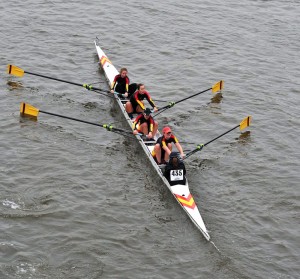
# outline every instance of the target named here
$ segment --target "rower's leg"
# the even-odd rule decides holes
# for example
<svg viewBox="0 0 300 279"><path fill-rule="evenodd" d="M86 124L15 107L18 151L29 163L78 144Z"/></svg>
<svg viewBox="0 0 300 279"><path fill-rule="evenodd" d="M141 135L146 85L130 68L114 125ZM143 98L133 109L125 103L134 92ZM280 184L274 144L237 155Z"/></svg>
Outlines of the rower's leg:
<svg viewBox="0 0 300 279"><path fill-rule="evenodd" d="M133 113L133 107L130 101L129 101L127 102L126 103L125 108L127 113Z"/></svg>
<svg viewBox="0 0 300 279"><path fill-rule="evenodd" d="M165 154L164 158L165 162L168 162L169 160L169 156L167 152L165 152ZM171 153L172 151L172 144L170 143L169 142L167 146L170 151Z"/></svg>
<svg viewBox="0 0 300 279"><path fill-rule="evenodd" d="M155 145L154 148L155 153L157 162L159 165L161 162L161 148L159 143Z"/></svg>
<svg viewBox="0 0 300 279"><path fill-rule="evenodd" d="M127 112L131 120L132 118L133 120L133 114L134 110L131 102L129 100L127 103L126 101L125 108L126 112Z"/></svg>
<svg viewBox="0 0 300 279"><path fill-rule="evenodd" d="M142 113L144 110L139 106L141 105L137 105L135 110L136 110L137 113ZM141 102L144 104L142 101Z"/></svg>
<svg viewBox="0 0 300 279"><path fill-rule="evenodd" d="M148 135L148 125L145 121L145 123L141 124L139 128L143 133L144 135Z"/></svg>

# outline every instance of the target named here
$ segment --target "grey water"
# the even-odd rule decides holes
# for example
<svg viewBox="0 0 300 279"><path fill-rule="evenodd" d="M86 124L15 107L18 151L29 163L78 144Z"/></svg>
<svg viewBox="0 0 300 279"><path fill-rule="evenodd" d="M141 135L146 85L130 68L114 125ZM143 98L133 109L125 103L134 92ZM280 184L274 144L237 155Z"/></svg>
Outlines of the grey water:
<svg viewBox="0 0 300 279"><path fill-rule="evenodd" d="M291 0L165 1L150 0L107 1L9 0L0 3L0 118L0 278L36 279L47 278L271 278L285 279L299 278L300 251L299 224L300 201L299 184L300 154L299 149L300 53L300 2ZM20 102L26 102L42 110L99 123L111 123L115 126L126 128L126 124L109 98L75 86L26 74L22 78L6 75L6 64L12 64L28 71L79 83L91 83L106 90L107 84L98 62L94 42L96 35L100 40L100 45L115 66L128 68L131 82L143 82L155 100L175 101L206 89L222 79L225 86L221 94L205 93L174 106L157 117L160 126L169 125L186 150L192 150L197 144L206 142L239 124L244 117L251 115L253 120L250 127L243 131L235 130L204 148L185 161L190 187L213 242L219 251L203 237L179 206L166 187L145 161L143 151L136 142L100 128L40 113L37 121L21 118L19 114ZM157 102L159 107L167 102Z"/></svg>

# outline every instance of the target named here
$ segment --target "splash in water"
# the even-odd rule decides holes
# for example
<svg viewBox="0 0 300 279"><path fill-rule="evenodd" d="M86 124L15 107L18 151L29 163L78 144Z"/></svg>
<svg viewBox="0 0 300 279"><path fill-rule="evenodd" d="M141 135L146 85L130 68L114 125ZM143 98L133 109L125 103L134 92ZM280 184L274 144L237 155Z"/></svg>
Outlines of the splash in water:
<svg viewBox="0 0 300 279"><path fill-rule="evenodd" d="M9 207L13 209L17 209L21 207L20 206L12 201L6 200L5 199L2 203L3 205Z"/></svg>

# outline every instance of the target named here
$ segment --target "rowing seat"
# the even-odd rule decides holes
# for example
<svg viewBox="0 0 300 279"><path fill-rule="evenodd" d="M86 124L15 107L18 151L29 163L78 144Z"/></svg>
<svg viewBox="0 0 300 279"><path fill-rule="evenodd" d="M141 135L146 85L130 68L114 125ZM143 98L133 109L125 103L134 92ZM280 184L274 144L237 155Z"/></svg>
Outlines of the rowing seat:
<svg viewBox="0 0 300 279"><path fill-rule="evenodd" d="M149 146L147 145L155 145L156 143L156 141L155 140L147 141L143 140L144 144L145 142L145 145Z"/></svg>
<svg viewBox="0 0 300 279"><path fill-rule="evenodd" d="M164 170L166 166L165 164L161 164L157 166L162 170Z"/></svg>

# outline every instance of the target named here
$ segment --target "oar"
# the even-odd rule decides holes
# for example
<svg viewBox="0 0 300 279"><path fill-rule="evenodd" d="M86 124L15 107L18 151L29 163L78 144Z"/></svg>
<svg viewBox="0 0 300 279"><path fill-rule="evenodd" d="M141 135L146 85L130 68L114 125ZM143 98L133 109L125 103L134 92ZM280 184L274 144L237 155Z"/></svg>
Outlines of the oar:
<svg viewBox="0 0 300 279"><path fill-rule="evenodd" d="M108 90L104 90L100 88L94 87L92 85L86 84L81 84L65 80L48 76L40 74L27 71L24 70L16 66L12 65L9 64L7 67L7 73L18 77L22 77L25 73L28 74L44 78L53 80L70 84L86 88L88 90L90 90L104 95L108 97L113 98L113 96L108 95L109 91Z"/></svg>
<svg viewBox="0 0 300 279"><path fill-rule="evenodd" d="M248 116L242 120L239 125L236 126L224 133L215 138L204 144L199 144L196 149L195 149L191 151L186 154L185 159L186 159L193 154L201 150L202 150L203 147L218 139L223 136L237 128L240 127L240 130L242 130L249 126L251 126L250 125L252 118L251 116Z"/></svg>
<svg viewBox="0 0 300 279"><path fill-rule="evenodd" d="M179 103L196 96L206 92L210 90L212 90L212 93L218 92L218 91L222 90L224 85L224 81L221 80L212 86L212 87L187 97L175 102L171 102L167 105L158 109L158 111L163 111L174 106L174 105ZM157 116L158 114L154 115Z"/></svg>
<svg viewBox="0 0 300 279"><path fill-rule="evenodd" d="M152 100L155 102L169 102L167 100L155 99Z"/></svg>
<svg viewBox="0 0 300 279"><path fill-rule="evenodd" d="M20 112L21 116L28 116L32 117L37 118L38 114L42 113L63 118L71 120L88 124L104 128L109 131L118 133L124 135L132 135L132 132L127 131L122 129L116 128L109 124L100 124L83 120L71 117L58 114L41 110L36 108L33 106L29 104L25 103L22 102L20 106Z"/></svg>

